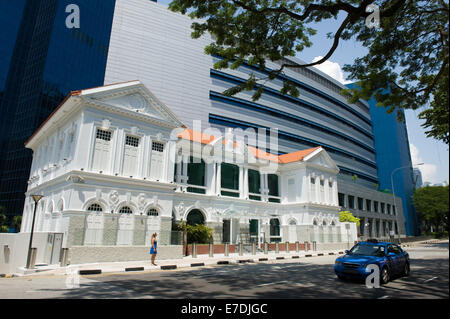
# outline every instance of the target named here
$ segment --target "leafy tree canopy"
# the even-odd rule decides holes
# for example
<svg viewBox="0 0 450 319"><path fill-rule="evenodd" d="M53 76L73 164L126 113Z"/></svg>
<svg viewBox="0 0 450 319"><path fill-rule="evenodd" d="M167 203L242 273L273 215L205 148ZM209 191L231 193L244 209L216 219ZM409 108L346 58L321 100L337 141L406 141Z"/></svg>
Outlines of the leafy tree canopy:
<svg viewBox="0 0 450 319"><path fill-rule="evenodd" d="M429 186L416 189L412 197L414 205L418 213L420 219L438 228L439 226L444 227L448 230L449 200L449 186Z"/></svg>
<svg viewBox="0 0 450 319"><path fill-rule="evenodd" d="M349 211L343 211L341 212L340 213L340 222L351 222L356 223L356 224L359 228L360 223L360 219L356 217Z"/></svg>
<svg viewBox="0 0 450 319"><path fill-rule="evenodd" d="M253 91L253 100L261 98L264 83L278 77L287 69L299 69L322 63L330 58L342 40L354 39L369 49L369 54L355 60L354 64L344 66L344 70L349 72L349 79L357 83L354 88L343 91L353 104L360 98L368 100L372 97L391 114L396 108L417 109L427 106L427 110L420 113L419 117L425 120L424 126L429 136L448 143L449 132L448 127L448 88L449 54L448 36L449 24L449 6L446 0L334 0L173 0L169 6L172 11L186 13L195 20L192 25L192 36L196 39L209 32L215 40L204 49L207 54L216 55L224 58L213 65L217 69L236 69L244 63L265 71L266 76L262 77L251 73L246 82L225 90L224 95L234 95L244 90ZM316 33L311 24L327 20L336 26L334 32L330 32L330 49L315 63L299 64L283 58L296 55L312 44L310 37ZM379 10L379 28L367 27L366 20L373 15L368 5L376 5ZM294 83L282 78L284 84L280 92L297 97L300 93ZM277 63L279 67L266 69L267 61ZM396 113L402 120L403 112Z"/></svg>

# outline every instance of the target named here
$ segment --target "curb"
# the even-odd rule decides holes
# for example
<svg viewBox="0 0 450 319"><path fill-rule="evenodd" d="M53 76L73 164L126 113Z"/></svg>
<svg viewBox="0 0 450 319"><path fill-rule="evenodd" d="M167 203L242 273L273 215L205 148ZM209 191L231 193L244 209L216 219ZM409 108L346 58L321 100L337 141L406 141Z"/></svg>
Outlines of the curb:
<svg viewBox="0 0 450 319"><path fill-rule="evenodd" d="M334 251L335 252L314 253L302 255L280 256L269 257L265 257L257 258L256 260L252 259L219 260L217 261L202 262L190 263L163 265L159 267L162 270L171 270L183 268L196 267L201 267L207 265L214 265L212 264L223 265L238 264L273 261L281 260L294 259L298 259L306 257L314 257L328 255L335 255L342 254L345 252L339 251L340 252ZM122 272L145 271L145 267L141 266L137 266L135 267L130 267L122 268L122 270L100 269L84 269L78 270L78 275L92 275L105 273L118 272ZM17 277L13 274L0 274L0 278L8 278Z"/></svg>
<svg viewBox="0 0 450 319"><path fill-rule="evenodd" d="M205 265L205 263L193 263L189 265L192 267L206 266Z"/></svg>
<svg viewBox="0 0 450 319"><path fill-rule="evenodd" d="M129 268L125 268L126 273L127 272L132 271L144 271L144 267L131 267Z"/></svg>
<svg viewBox="0 0 450 319"><path fill-rule="evenodd" d="M84 275L101 274L102 272L102 270L100 269L88 269L86 270L79 270L78 273L80 275Z"/></svg>
<svg viewBox="0 0 450 319"><path fill-rule="evenodd" d="M160 269L164 270L168 270L177 269L177 265L162 265L164 266L160 266Z"/></svg>

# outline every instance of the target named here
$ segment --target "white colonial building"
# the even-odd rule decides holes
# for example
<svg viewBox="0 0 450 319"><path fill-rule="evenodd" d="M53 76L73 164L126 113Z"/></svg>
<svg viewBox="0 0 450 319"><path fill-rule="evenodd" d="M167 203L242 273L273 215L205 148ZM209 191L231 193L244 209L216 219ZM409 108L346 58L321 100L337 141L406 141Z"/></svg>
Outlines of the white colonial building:
<svg viewBox="0 0 450 319"><path fill-rule="evenodd" d="M324 149L319 147L281 155L266 152L270 145L263 145L267 140L247 132L248 141L258 142L263 148L252 147L229 131L224 137L218 132L202 132L189 129L138 80L72 92L41 126L26 143L26 147L33 150L33 159L23 216L21 233L30 233L33 216L34 202L30 195L39 194L45 197L38 203L34 232L62 234L62 247L95 246L149 246L149 235L158 231L161 245L174 244L172 224L183 220L189 223L204 223L214 229L214 242L221 243L290 241L329 243L347 242L348 237L339 220L337 178L338 168ZM354 229L351 238L355 239Z"/></svg>

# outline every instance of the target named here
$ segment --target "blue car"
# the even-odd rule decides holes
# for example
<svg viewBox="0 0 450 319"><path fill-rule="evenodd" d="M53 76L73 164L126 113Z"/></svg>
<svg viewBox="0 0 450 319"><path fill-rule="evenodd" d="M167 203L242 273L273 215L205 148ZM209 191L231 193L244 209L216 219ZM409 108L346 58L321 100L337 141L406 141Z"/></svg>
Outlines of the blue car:
<svg viewBox="0 0 450 319"><path fill-rule="evenodd" d="M345 255L337 258L335 262L334 269L337 276L341 279L347 279L355 278L364 279L373 271L365 268L369 265L378 265L380 272L380 280L381 284L386 284L394 276L399 275L408 276L410 272L410 265L409 254L396 244L389 242L366 241L356 244L351 250L347 250Z"/></svg>

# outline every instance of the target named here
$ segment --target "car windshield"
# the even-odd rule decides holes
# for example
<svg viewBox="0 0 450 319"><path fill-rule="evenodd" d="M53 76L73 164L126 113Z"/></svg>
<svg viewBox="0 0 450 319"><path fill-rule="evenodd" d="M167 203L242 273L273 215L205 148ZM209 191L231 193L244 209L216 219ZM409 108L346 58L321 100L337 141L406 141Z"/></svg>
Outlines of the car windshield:
<svg viewBox="0 0 450 319"><path fill-rule="evenodd" d="M379 257L384 256L385 252L385 247L381 245L371 245L359 244L352 248L349 252L349 254L354 255L362 255L377 256Z"/></svg>

